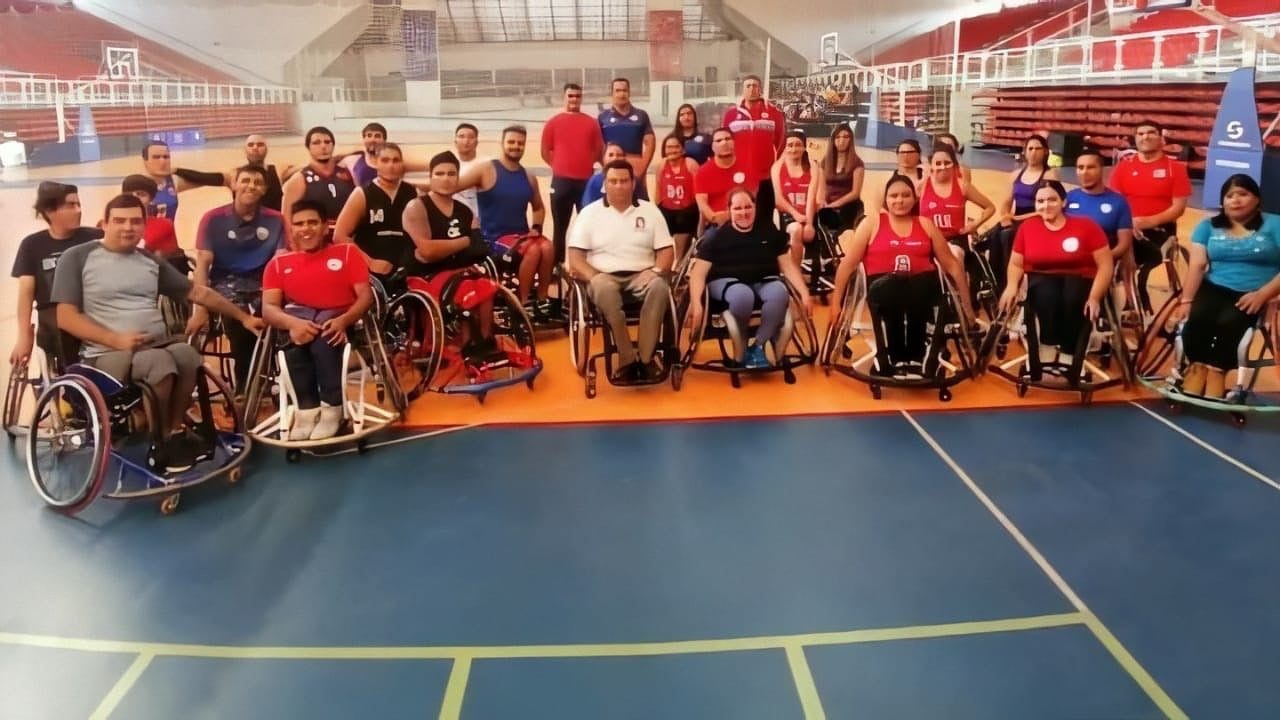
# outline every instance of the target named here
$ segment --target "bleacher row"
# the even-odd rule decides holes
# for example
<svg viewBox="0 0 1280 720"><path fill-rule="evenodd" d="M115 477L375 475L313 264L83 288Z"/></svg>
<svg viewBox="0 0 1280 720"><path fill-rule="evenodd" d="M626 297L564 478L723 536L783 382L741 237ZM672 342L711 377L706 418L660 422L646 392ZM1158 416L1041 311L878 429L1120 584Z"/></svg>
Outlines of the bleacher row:
<svg viewBox="0 0 1280 720"><path fill-rule="evenodd" d="M1138 120L1151 119L1165 126L1167 151L1176 154L1186 152L1189 168L1204 169L1208 143L1224 87L1220 84L1155 84L1137 87L1132 85L1077 88L1023 88L982 91L976 99L983 120L982 141L990 145L1019 148L1030 133L1057 132L1081 135L1088 144L1107 150L1129 147L1132 131ZM1280 112L1280 83L1263 83L1256 86L1259 127L1265 130ZM1266 140L1270 146L1280 148L1280 134L1274 134Z"/></svg>
<svg viewBox="0 0 1280 720"><path fill-rule="evenodd" d="M99 136L120 136L152 131L199 129L210 139L244 136L249 131L265 133L287 133L294 128L295 107L291 105L201 105L154 107L147 109L128 107L93 107L94 125ZM0 128L16 132L25 143L39 143L56 141L58 137L57 117L54 108L18 109L0 109ZM70 138L75 134L77 113L68 112L66 134Z"/></svg>

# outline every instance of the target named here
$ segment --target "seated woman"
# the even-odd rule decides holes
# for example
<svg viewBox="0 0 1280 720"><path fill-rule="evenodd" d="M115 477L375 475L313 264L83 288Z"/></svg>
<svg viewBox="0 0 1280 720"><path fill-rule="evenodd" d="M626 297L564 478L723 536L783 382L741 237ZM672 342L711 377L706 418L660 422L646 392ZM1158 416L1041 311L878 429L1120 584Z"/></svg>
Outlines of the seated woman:
<svg viewBox="0 0 1280 720"><path fill-rule="evenodd" d="M1224 396L1226 372L1238 366L1237 348L1245 332L1256 324L1259 315L1270 300L1280 295L1280 216L1261 212L1260 187L1250 176L1238 174L1229 177L1220 190L1220 213L1203 221L1194 229L1190 251L1190 266L1173 319L1186 321L1182 334L1185 356L1190 365L1185 369L1182 392L1216 399Z"/></svg>
<svg viewBox="0 0 1280 720"><path fill-rule="evenodd" d="M999 309L1009 313L1017 301L1023 275L1027 277L1026 304L1034 316L1039 363L1032 364L1032 380L1038 380L1037 374L1042 365L1055 362L1062 366L1072 366L1075 353L1082 348L1088 328L1097 321L1113 275L1113 262L1107 238L1100 227L1087 217L1064 215L1066 191L1058 180L1042 180L1037 185L1034 196L1036 214L1021 223L1014 241L1007 275L1008 283L999 303Z"/></svg>
<svg viewBox="0 0 1280 720"><path fill-rule="evenodd" d="M322 440L336 436L342 426L344 398L343 353L347 340L346 330L362 318L373 302L369 271L360 250L352 243L334 244L327 241L325 207L317 203L305 200L293 204L291 211L292 242L295 250L275 257L267 264L263 277L263 317L268 325L288 333L289 342L284 351L285 360L299 408L288 436L289 441Z"/></svg>
<svg viewBox="0 0 1280 720"><path fill-rule="evenodd" d="M833 295L839 305L833 307L832 319L840 317L848 285L859 264L864 264L867 277L867 303L877 323L883 326L885 339L877 354L881 374L890 375L898 368L915 370L914 366L922 366L927 348L926 326L942 300L942 290L936 270L939 266L954 282L967 317L974 316L964 268L951 252L947 240L932 222L917 215L918 200L914 182L910 177L894 174L887 183L880 215L860 224L853 233L848 250L837 271Z"/></svg>
<svg viewBox="0 0 1280 720"><path fill-rule="evenodd" d="M815 236L814 224L817 207L817 190L825 185L820 167L811 164L807 149L806 135L800 131L789 131L785 138L782 156L775 162L771 170L771 175L780 222L779 227L788 235L792 258L798 267L803 258L805 244L811 242Z"/></svg>
<svg viewBox="0 0 1280 720"><path fill-rule="evenodd" d="M964 149L957 137L951 133L938 133L933 140L933 149L937 149L939 146L944 145L948 146L954 151L957 158L963 155ZM957 161L955 175L962 181L966 183L970 182L970 177L969 170Z"/></svg>
<svg viewBox="0 0 1280 720"><path fill-rule="evenodd" d="M991 265L999 284L1017 287L1014 283L1007 280L1005 271L1008 265L1014 238L1022 221L1036 216L1038 212L1036 198L1037 189L1044 180L1058 180L1058 172L1048 166L1049 149L1047 140L1043 136L1032 134L1025 139L1023 152L1024 166L1011 172L1010 178L1011 186L1010 197L1004 202L1000 211L998 227L991 230L988 250Z"/></svg>
<svg viewBox="0 0 1280 720"><path fill-rule="evenodd" d="M754 337L745 348L738 348L743 357L734 358L749 370L772 367L765 350L765 344L774 341L783 325L790 305L790 293L778 275L784 276L801 295L807 312L811 310L812 304L798 267L790 255L787 237L770 224L755 225L756 203L750 191L738 187L729 194L730 221L716 233L699 244L689 277L690 303L688 314L690 327L700 327L704 311L703 302L704 288L713 301L725 302L740 328L746 329L757 300L761 303L761 320ZM785 348L774 345L774 357L780 357Z"/></svg>
<svg viewBox="0 0 1280 720"><path fill-rule="evenodd" d="M963 251L969 248L969 236L995 214L995 204L973 185L964 181L955 150L945 143L938 143L933 149L930 156L929 173L921 183L920 195L924 214L961 251L956 255L963 255ZM968 220L966 211L968 201L978 205L982 211L980 216L973 221Z"/></svg>
<svg viewBox="0 0 1280 720"><path fill-rule="evenodd" d="M838 233L851 229L864 210L861 194L866 172L865 163L859 156L855 147L853 130L848 123L839 123L833 128L828 145L830 149L824 156L821 164L822 180L817 199L818 207L818 218L826 228Z"/></svg>

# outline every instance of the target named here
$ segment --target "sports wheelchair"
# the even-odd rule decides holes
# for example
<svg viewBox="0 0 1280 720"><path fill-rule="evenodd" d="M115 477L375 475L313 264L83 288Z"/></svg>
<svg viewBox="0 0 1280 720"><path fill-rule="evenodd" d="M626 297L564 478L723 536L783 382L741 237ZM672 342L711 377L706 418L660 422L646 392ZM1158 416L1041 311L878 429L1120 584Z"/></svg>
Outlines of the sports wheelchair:
<svg viewBox="0 0 1280 720"><path fill-rule="evenodd" d="M829 325L819 357L820 365L828 376L834 370L868 385L874 399L881 400L883 387L937 389L939 400L946 402L952 399L951 387L965 380L981 376L994 349L1000 328L993 324L983 331L965 314L958 290L948 275L939 268L936 272L942 285L942 298L925 328L926 346L923 361L904 361L890 356L883 321L872 313L868 304L868 281L864 267L860 265L846 292L841 311Z"/></svg>
<svg viewBox="0 0 1280 720"><path fill-rule="evenodd" d="M654 356L661 363L661 371L654 378L621 380L615 376L614 359L619 349L608 324L590 299L587 282L574 278L570 282L568 311L569 317L570 359L579 376L584 378L586 398L591 399L597 395L597 362L603 357L606 378L611 385L631 387L657 385L670 380L673 389L679 391L682 382L683 374L679 344L679 324L675 300L675 290L672 289ZM629 327L638 327L643 301L623 294L623 311ZM602 334L603 346L602 351L593 353L593 337L598 330Z"/></svg>
<svg viewBox="0 0 1280 720"><path fill-rule="evenodd" d="M107 374L88 365L74 364L40 386L27 436L26 466L34 489L49 507L68 516L79 513L100 497L125 500L160 498L160 511L167 515L177 511L182 490L225 475L229 484L239 483L251 443L237 412L229 405L230 391L218 376L202 365L197 376L195 405L187 411L187 426L205 447L194 467L180 472L166 472L160 465L167 440L167 424L162 421L154 392L144 383L123 384Z"/></svg>
<svg viewBox="0 0 1280 720"><path fill-rule="evenodd" d="M814 231L814 239L805 245L804 253L800 265L801 273L807 277L809 294L818 301L824 302L834 288L834 282L836 271L844 254L839 239L843 232L855 229L865 216L860 209L852 221L846 222L837 208L822 208L815 214Z"/></svg>
<svg viewBox="0 0 1280 720"><path fill-rule="evenodd" d="M1256 387L1260 369L1276 366L1275 351L1280 320L1280 305L1273 301L1261 313L1256 324L1245 332L1237 346L1237 364L1234 384L1223 398L1204 397L1183 391L1182 384L1188 363L1183 352L1183 323L1172 324L1171 317L1177 306L1177 296L1173 296L1160 310L1150 324L1140 350L1134 360L1134 369L1138 382L1164 397L1170 411L1178 412L1186 405L1228 413L1237 426L1245 426L1249 414L1260 412L1280 412L1280 403L1258 392Z"/></svg>
<svg viewBox="0 0 1280 720"><path fill-rule="evenodd" d="M544 365L537 355L534 336L535 326L513 292L480 266L452 272L439 290L440 302L432 292L430 279L399 275L390 282L391 289L382 328L384 342L391 350L392 370L409 402L428 391L444 394L469 394L483 404L489 391L523 382L531 390ZM477 316L475 305L460 296L460 291L488 293L483 287L491 287L493 308L490 330L494 343L486 348L463 342L464 336L479 338L483 319ZM489 286L468 285L482 281Z"/></svg>

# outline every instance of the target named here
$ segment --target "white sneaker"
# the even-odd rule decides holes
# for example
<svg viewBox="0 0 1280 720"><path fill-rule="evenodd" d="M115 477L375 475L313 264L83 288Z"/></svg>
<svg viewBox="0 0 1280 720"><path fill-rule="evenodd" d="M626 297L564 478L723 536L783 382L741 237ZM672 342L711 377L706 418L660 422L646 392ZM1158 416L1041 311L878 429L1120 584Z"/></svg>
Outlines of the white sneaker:
<svg viewBox="0 0 1280 720"><path fill-rule="evenodd" d="M300 409L295 412L293 424L288 436L288 440L293 441L309 440L321 415L321 408L310 408L308 409Z"/></svg>
<svg viewBox="0 0 1280 720"><path fill-rule="evenodd" d="M343 408L339 406L330 406L323 403L319 411L319 419L310 435L309 440L322 440L334 437L339 431L343 418Z"/></svg>

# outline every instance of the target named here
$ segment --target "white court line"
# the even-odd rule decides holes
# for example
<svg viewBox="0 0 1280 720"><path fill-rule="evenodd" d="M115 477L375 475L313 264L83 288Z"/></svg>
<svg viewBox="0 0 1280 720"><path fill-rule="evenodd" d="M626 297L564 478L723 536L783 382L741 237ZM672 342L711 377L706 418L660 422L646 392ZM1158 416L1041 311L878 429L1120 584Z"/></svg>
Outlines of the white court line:
<svg viewBox="0 0 1280 720"><path fill-rule="evenodd" d="M905 410L899 410L902 416L943 461L969 489L1040 568L1080 614L1086 618L1086 625L1099 641L1167 717L1179 720L1188 718L1187 714L1178 707L1174 701L1086 605L1042 554L926 430Z"/></svg>
<svg viewBox="0 0 1280 720"><path fill-rule="evenodd" d="M1135 402L1129 401L1131 405L1185 437L1201 447L1245 473L1277 490L1280 490L1280 484L1271 478L1216 448L1202 439L1168 419Z"/></svg>
<svg viewBox="0 0 1280 720"><path fill-rule="evenodd" d="M154 658L152 653L145 652L138 655L126 671L103 699L95 710L90 716L90 720L105 720L110 717L120 703L145 671Z"/></svg>
<svg viewBox="0 0 1280 720"><path fill-rule="evenodd" d="M483 421L464 425L455 426L421 433L416 433L384 441L367 443L366 448L375 448L389 446L426 438L444 435L483 426ZM315 457L322 458L354 453L358 452L358 448L352 447L333 452L311 453Z"/></svg>

